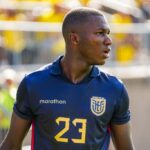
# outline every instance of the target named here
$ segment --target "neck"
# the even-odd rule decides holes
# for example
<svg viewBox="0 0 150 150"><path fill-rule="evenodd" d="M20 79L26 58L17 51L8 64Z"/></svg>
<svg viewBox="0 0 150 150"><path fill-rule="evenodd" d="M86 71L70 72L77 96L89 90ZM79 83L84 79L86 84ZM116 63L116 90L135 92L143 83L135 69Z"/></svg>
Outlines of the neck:
<svg viewBox="0 0 150 150"><path fill-rule="evenodd" d="M83 60L78 58L67 56L67 55L61 60L61 64L64 75L72 82L76 84L77 83L78 83L84 79L89 73L91 70L92 66L88 65L83 61L81 61Z"/></svg>

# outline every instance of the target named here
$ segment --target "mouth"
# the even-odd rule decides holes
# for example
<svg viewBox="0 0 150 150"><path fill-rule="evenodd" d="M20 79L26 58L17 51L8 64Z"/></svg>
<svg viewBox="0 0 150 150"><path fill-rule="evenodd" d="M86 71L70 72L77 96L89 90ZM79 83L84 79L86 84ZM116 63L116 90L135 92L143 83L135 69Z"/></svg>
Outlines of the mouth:
<svg viewBox="0 0 150 150"><path fill-rule="evenodd" d="M103 51L104 57L105 58L109 58L110 57L110 53L108 52L110 52L110 48L107 49Z"/></svg>

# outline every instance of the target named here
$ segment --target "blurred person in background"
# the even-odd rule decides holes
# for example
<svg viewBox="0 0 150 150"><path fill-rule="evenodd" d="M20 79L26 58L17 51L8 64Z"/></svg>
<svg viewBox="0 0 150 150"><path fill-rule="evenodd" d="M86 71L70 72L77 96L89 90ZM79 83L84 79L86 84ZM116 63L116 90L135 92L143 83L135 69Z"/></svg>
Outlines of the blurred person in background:
<svg viewBox="0 0 150 150"><path fill-rule="evenodd" d="M150 22L150 0L136 0L137 4L137 5L140 9L142 12L141 22L144 22L149 24ZM147 59L149 63L150 51L150 41L149 43L150 39L150 35L149 31L146 35L145 33L142 40L143 48L146 52L145 54L143 53L145 55L144 58L145 63Z"/></svg>
<svg viewBox="0 0 150 150"><path fill-rule="evenodd" d="M6 50L4 46L3 39L3 38L0 34L0 65L3 65L8 64L7 54Z"/></svg>
<svg viewBox="0 0 150 150"><path fill-rule="evenodd" d="M63 53L64 53L64 42L60 33L58 32L36 32L35 35L35 39L37 47L37 58L38 62L42 63L46 63L47 60L52 60L59 55ZM36 13L37 10L33 10L33 14L35 14L35 21L40 22L57 23L62 23L63 19L64 16L67 11L65 8L59 6L64 6L64 1L66 0L48 0L48 1L51 7L48 9L46 9ZM55 47L55 45L60 45L57 47Z"/></svg>
<svg viewBox="0 0 150 150"><path fill-rule="evenodd" d="M20 57L21 56L19 56L21 52L25 46L25 44L24 33L20 31L6 30L2 31L1 32L1 33L3 37L4 46L7 51L9 56L8 57L8 63L11 64L17 64L21 62ZM24 15L19 13L15 10L11 9L3 9L2 11L1 9L0 21L16 21L20 20L20 21L25 19L25 16Z"/></svg>
<svg viewBox="0 0 150 150"><path fill-rule="evenodd" d="M138 35L136 35L128 33L115 33L114 35L113 33L114 47L115 51L114 58L118 63L125 64L129 64L133 62L136 58L138 54L139 48L140 43ZM130 24L134 23L133 20L132 16L129 13L125 12L120 12L118 11L117 13L113 14L111 18L111 22L115 24L120 23L118 24ZM121 25L120 26L120 28L124 28Z"/></svg>
<svg viewBox="0 0 150 150"><path fill-rule="evenodd" d="M18 88L17 97L11 121L11 126L6 138L0 146L0 150L20 150L22 146L22 142L32 123L32 149L36 150L38 149L49 150L53 149L58 150L62 149L67 150L108 150L111 135L116 149L123 150L134 150L133 146L130 125L129 98L125 87L123 83L115 77L100 70L96 65L103 65L108 57L112 42L109 36L110 30L106 19L101 12L95 9L85 8L81 7L81 8L71 10L65 17L63 22L62 31L65 42L65 55L60 57L52 63L24 77Z"/></svg>
<svg viewBox="0 0 150 150"><path fill-rule="evenodd" d="M13 106L15 101L17 88L16 87L15 76L16 78L16 72L14 70L10 69L5 69L7 70L3 71L2 75L2 79L3 81L0 86L1 86L0 93L0 141L2 141L6 135L7 132L10 126L10 120L13 109Z"/></svg>
<svg viewBox="0 0 150 150"><path fill-rule="evenodd" d="M150 20L150 0L135 0L137 4L137 5L140 9L142 12L142 16L141 20L144 22L147 22L145 21Z"/></svg>

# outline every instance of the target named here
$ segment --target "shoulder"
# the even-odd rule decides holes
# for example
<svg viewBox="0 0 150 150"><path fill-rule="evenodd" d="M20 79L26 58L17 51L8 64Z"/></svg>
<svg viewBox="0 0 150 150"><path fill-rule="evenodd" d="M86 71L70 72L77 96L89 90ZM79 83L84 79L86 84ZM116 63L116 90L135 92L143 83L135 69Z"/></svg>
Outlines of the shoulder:
<svg viewBox="0 0 150 150"><path fill-rule="evenodd" d="M55 60L51 63L47 64L43 66L37 70L27 75L26 76L27 80L28 79L36 80L40 78L40 80L43 79L48 79L46 78L51 76L52 78L52 75L56 75L61 74L60 64L60 60L62 57L61 55L59 58Z"/></svg>
<svg viewBox="0 0 150 150"><path fill-rule="evenodd" d="M42 77L44 75L49 74L52 66L52 63L45 65L36 70L32 72L27 75L28 78L38 77Z"/></svg>
<svg viewBox="0 0 150 150"><path fill-rule="evenodd" d="M104 71L98 67L96 68L99 70L100 74L100 76L99 76L102 81L108 84L113 88L116 90L122 90L122 89L124 85L123 81L119 78L105 71Z"/></svg>
<svg viewBox="0 0 150 150"><path fill-rule="evenodd" d="M33 84L33 82L37 82L38 80L38 82L42 80L48 78L46 77L50 76L51 66L52 68L52 63L45 65L38 69L28 74L26 74L24 80L26 80L26 82L30 82L29 85L32 81Z"/></svg>

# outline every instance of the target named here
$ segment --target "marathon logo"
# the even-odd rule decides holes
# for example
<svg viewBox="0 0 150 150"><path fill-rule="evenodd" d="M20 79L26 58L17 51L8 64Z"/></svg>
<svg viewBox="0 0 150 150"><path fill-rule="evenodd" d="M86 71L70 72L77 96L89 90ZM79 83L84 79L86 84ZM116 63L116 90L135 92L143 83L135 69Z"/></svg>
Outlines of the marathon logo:
<svg viewBox="0 0 150 150"><path fill-rule="evenodd" d="M40 102L40 104L66 104L66 100L60 100L56 99L52 100L45 99L41 99Z"/></svg>

